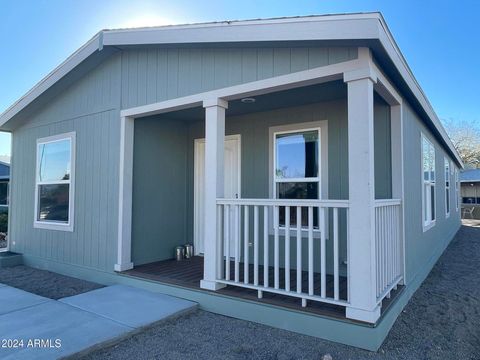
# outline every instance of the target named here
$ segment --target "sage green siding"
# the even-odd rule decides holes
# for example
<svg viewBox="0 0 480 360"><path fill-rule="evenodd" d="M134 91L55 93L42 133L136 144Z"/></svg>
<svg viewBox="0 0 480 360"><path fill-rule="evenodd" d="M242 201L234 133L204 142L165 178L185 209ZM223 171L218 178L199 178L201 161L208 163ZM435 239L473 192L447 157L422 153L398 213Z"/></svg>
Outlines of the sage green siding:
<svg viewBox="0 0 480 360"><path fill-rule="evenodd" d="M452 190L450 198L451 208L450 216L446 218L445 205L445 191L444 160L445 156L452 161L443 148L408 103L404 103L404 168L405 190L404 195L405 217L405 232L406 272L407 282L418 281L417 277L424 278L460 227L460 212L456 210L455 202L454 177L451 177ZM436 202L436 223L434 227L424 232L422 224L422 187L423 179L421 143L421 133L426 135L435 146L436 184L435 192Z"/></svg>
<svg viewBox="0 0 480 360"><path fill-rule="evenodd" d="M357 57L357 49L340 47L296 48L282 47L275 48L180 48L159 48L119 50L109 49L107 53L91 55L94 59L81 64L68 75L69 80L62 80L41 97L45 102L36 102L19 114L22 125L13 130L10 245L12 251L23 253L31 257L111 272L116 261L117 243L119 153L120 126L119 121L121 109L268 77L349 60ZM76 132L76 166L74 232L65 232L33 228L34 212L35 168L36 139L72 131ZM161 211L158 215L178 215L173 222L164 221L154 213L142 217L134 203L134 237L154 241L162 230L170 243L152 245L163 257L172 255L167 250L190 230L180 227L181 215L185 225L186 204ZM154 169L152 175L160 176L158 186L164 181L169 187L153 192L154 180L147 179L143 188L135 188L134 199L154 199L160 201L182 198L187 192L177 191L186 180L186 164L179 175ZM166 152L175 150L170 138L158 128L151 134L145 134L144 145L136 143L137 157L153 149L162 155L149 160L156 164L167 158L173 160ZM142 253L142 242L135 242L132 253L142 262L151 260L150 254ZM137 173L149 168L147 164L136 162L135 169ZM180 130L172 124L169 135L181 137ZM148 219L159 226L156 230L144 225ZM158 140L165 140L164 145L156 144L152 134L158 134ZM152 205L145 209L152 212L159 210ZM141 121L136 134L142 134ZM173 185L171 179L179 179Z"/></svg>
<svg viewBox="0 0 480 360"><path fill-rule="evenodd" d="M312 68L350 60L357 58L357 48L336 47L308 48L253 48L209 48L161 49L129 50L122 52L122 107L127 108L221 88Z"/></svg>

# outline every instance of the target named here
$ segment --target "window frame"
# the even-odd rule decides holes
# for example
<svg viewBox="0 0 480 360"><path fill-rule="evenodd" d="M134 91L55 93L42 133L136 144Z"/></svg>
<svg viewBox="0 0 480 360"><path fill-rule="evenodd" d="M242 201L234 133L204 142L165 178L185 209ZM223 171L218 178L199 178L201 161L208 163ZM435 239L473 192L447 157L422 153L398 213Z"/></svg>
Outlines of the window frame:
<svg viewBox="0 0 480 360"><path fill-rule="evenodd" d="M34 222L34 228L52 230L73 232L74 228L74 216L75 184L75 170L76 148L76 132L70 132L37 139L36 143L35 160L36 164L35 179ZM39 146L50 143L58 142L68 140L70 141L70 175L68 180L39 181L39 167L38 156ZM38 220L39 198L39 187L42 185L51 185L53 184L69 184L69 197L68 222L52 221Z"/></svg>
<svg viewBox="0 0 480 360"><path fill-rule="evenodd" d="M446 218L450 218L451 208L451 166L450 162L447 157L444 157L444 169L445 191L445 214Z"/></svg>
<svg viewBox="0 0 480 360"><path fill-rule="evenodd" d="M435 226L438 214L437 209L437 189L436 185L437 181L436 164L436 150L434 145L432 141L423 133L421 135L421 173L422 195L422 226L424 232L430 229ZM427 142L429 146L429 151L433 151L433 177L434 179L433 182L429 175L429 180L425 180L424 158L425 152L424 150L425 142ZM429 188L433 187L433 208L431 208L432 200L430 197L427 206L426 195L425 190L428 185ZM425 213L430 214L430 218L425 220ZM425 207L430 205L430 211ZM433 209L433 219L431 215ZM432 171L430 169L429 173Z"/></svg>
<svg viewBox="0 0 480 360"><path fill-rule="evenodd" d="M5 183L6 185L6 189L7 193L6 194L6 203L4 204L0 203L0 208L7 208L9 207L9 203L10 201L9 196L10 188L9 179L5 177L5 178L0 177L0 184Z"/></svg>
<svg viewBox="0 0 480 360"><path fill-rule="evenodd" d="M293 123L269 127L270 139L269 149L270 153L269 160L269 190L271 199L277 199L276 182L276 135L280 134L299 133L307 131L318 131L318 149L319 173L316 178L292 178L277 182L296 182L300 179L307 179L299 182L317 182L318 178L318 199L323 199L328 198L328 120L318 120L316 121L301 123ZM273 211L269 211L269 233L273 234L274 230L273 221ZM313 228L314 238L320 238L320 228ZM297 226L291 226L290 229L291 236L295 235ZM285 227L280 225L279 228L281 236L285 235ZM308 232L308 227L301 227L302 234Z"/></svg>
<svg viewBox="0 0 480 360"><path fill-rule="evenodd" d="M459 170L458 169L456 166L454 171L455 175L455 194L456 212L460 211L459 210L461 198L460 193L460 191Z"/></svg>

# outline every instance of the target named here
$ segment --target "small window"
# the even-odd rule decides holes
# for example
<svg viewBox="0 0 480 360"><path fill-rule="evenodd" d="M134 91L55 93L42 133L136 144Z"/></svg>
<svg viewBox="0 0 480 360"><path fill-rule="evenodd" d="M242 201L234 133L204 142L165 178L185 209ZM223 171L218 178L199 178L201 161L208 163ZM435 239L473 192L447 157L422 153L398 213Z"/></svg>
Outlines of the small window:
<svg viewBox="0 0 480 360"><path fill-rule="evenodd" d="M318 199L320 194L320 129L314 129L308 130L274 133L274 149L275 153L274 162L274 187L275 197L281 199ZM308 208L302 208L302 218L301 225L304 227L308 226ZM285 208L279 208L279 225L285 226ZM290 224L295 227L297 223L295 211L290 211ZM314 227L318 228L318 209L314 208Z"/></svg>
<svg viewBox="0 0 480 360"><path fill-rule="evenodd" d="M423 179L422 194L423 222L424 230L427 230L435 224L436 215L435 188L436 183L435 164L435 149L432 143L422 134L422 173Z"/></svg>
<svg viewBox="0 0 480 360"><path fill-rule="evenodd" d="M455 197L456 211L457 213L459 209L460 197L460 189L459 176L459 172L457 168L455 168Z"/></svg>
<svg viewBox="0 0 480 360"><path fill-rule="evenodd" d="M445 172L445 205L446 217L448 218L450 214L450 164L449 160L445 158L444 160Z"/></svg>
<svg viewBox="0 0 480 360"><path fill-rule="evenodd" d="M74 166L75 133L61 135L37 140L37 171L36 176L35 227L56 230L62 230L73 231L73 214Z"/></svg>
<svg viewBox="0 0 480 360"><path fill-rule="evenodd" d="M8 206L8 181L1 181L0 179L0 206Z"/></svg>

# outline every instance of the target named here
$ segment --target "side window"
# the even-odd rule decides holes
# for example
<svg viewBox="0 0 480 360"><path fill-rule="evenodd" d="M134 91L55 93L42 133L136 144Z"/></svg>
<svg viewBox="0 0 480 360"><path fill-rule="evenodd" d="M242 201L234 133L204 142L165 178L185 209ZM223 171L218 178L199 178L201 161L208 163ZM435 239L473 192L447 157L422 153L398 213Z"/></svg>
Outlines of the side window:
<svg viewBox="0 0 480 360"><path fill-rule="evenodd" d="M444 164L445 184L445 205L446 217L450 217L450 163L449 161L446 157L444 160Z"/></svg>
<svg viewBox="0 0 480 360"><path fill-rule="evenodd" d="M435 149L433 144L422 134L422 184L423 182L422 191L422 202L423 224L424 232L435 224L436 214L436 205L435 188L436 184L435 161Z"/></svg>
<svg viewBox="0 0 480 360"><path fill-rule="evenodd" d="M73 207L74 198L73 194L75 153L75 133L70 133L37 140L36 184L35 213L34 227L55 230L60 230L73 231Z"/></svg>

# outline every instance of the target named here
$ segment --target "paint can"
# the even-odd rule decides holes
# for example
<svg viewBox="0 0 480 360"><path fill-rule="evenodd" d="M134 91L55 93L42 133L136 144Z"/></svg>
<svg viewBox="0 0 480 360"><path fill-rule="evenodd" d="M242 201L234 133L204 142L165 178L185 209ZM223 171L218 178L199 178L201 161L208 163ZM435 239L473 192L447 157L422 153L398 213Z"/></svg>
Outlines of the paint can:
<svg viewBox="0 0 480 360"><path fill-rule="evenodd" d="M194 246L190 244L186 244L185 247L185 258L188 259L192 258L194 254L193 247Z"/></svg>
<svg viewBox="0 0 480 360"><path fill-rule="evenodd" d="M177 261L180 261L184 259L185 255L185 248L182 246L177 246L175 249L175 257Z"/></svg>

